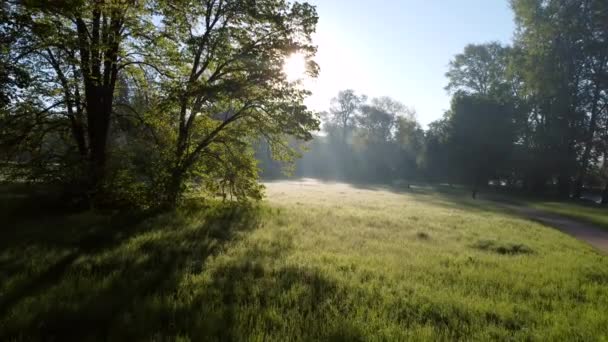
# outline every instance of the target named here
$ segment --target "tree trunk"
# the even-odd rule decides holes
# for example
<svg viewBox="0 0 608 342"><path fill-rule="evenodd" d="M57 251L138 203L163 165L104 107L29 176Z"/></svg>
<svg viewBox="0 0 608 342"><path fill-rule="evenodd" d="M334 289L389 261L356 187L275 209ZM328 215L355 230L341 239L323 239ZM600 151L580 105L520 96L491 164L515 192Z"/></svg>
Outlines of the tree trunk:
<svg viewBox="0 0 608 342"><path fill-rule="evenodd" d="M589 167L589 161L593 144L593 138L595 131L597 112L593 111L590 126L590 131L585 143L585 148L582 157L580 169L576 180L575 185L573 196L575 198L580 198L582 194L584 179L586 178L587 170Z"/></svg>
<svg viewBox="0 0 608 342"><path fill-rule="evenodd" d="M580 198L582 194L583 184L589 165L589 161L593 144L593 140L595 133L599 111L598 105L598 101L600 97L600 85L596 84L595 90L594 92L593 107L591 111L591 116L588 130L587 135L585 141L585 146L581 162L581 166L578 175L575 185L573 196L575 198Z"/></svg>
<svg viewBox="0 0 608 342"><path fill-rule="evenodd" d="M558 197L563 198L569 198L570 196L570 192L571 182L570 178L566 175L561 175L558 177L557 192Z"/></svg>
<svg viewBox="0 0 608 342"><path fill-rule="evenodd" d="M601 198L601 204L608 204L608 150L607 148L604 152L604 157L603 164L602 168L605 179L605 183Z"/></svg>
<svg viewBox="0 0 608 342"><path fill-rule="evenodd" d="M92 189L95 192L99 191L105 177L106 171L107 149L107 144L110 122L110 117L112 109L113 94L113 90L107 89L97 86L91 86L86 88L87 106L88 132L90 154L89 158L90 178Z"/></svg>
<svg viewBox="0 0 608 342"><path fill-rule="evenodd" d="M602 193L601 204L608 204L608 182L607 180Z"/></svg>
<svg viewBox="0 0 608 342"><path fill-rule="evenodd" d="M106 175L107 151L108 137L113 106L114 93L118 71L118 53L120 45L123 13L116 11L109 13L102 13L99 7L93 7L92 27L90 31L81 17L76 17L78 33L80 56L80 66L83 78L86 115L87 136L89 144L89 190L94 197L98 197ZM108 27L106 18L111 18Z"/></svg>
<svg viewBox="0 0 608 342"><path fill-rule="evenodd" d="M172 172L169 180L165 188L162 200L160 204L161 208L167 210L174 209L177 205L179 201L182 194L183 172L179 168L175 168Z"/></svg>
<svg viewBox="0 0 608 342"><path fill-rule="evenodd" d="M582 195L583 187L583 180L585 176L585 172L581 171L574 184L573 197L575 199L580 199Z"/></svg>
<svg viewBox="0 0 608 342"><path fill-rule="evenodd" d="M472 186L472 195L471 193L472 199L476 199L477 198L479 183L480 183L479 178L480 178L479 176L475 176Z"/></svg>
<svg viewBox="0 0 608 342"><path fill-rule="evenodd" d="M84 159L87 155L87 149L85 135L85 131L82 125L82 121L76 118L71 118L71 129L72 135L78 147L79 155Z"/></svg>

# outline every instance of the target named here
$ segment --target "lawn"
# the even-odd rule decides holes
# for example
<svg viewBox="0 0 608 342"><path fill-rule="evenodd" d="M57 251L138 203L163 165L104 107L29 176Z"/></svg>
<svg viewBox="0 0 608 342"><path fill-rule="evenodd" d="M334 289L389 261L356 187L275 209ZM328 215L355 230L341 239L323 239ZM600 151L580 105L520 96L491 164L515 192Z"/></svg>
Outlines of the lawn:
<svg viewBox="0 0 608 342"><path fill-rule="evenodd" d="M605 230L608 230L608 207L589 203L564 202L546 201L532 201L527 204L532 207L575 219L587 222Z"/></svg>
<svg viewBox="0 0 608 342"><path fill-rule="evenodd" d="M522 340L608 340L608 257L599 254L589 246L555 230L503 213L491 203L422 188L396 189L307 181L267 183L267 200L259 205L203 204L195 199L174 213L113 216L90 213L65 215L5 205L0 238L0 340L86 340L258 340L431 340L452 339L475 340L499 339ZM18 203L17 199L2 198L5 203Z"/></svg>

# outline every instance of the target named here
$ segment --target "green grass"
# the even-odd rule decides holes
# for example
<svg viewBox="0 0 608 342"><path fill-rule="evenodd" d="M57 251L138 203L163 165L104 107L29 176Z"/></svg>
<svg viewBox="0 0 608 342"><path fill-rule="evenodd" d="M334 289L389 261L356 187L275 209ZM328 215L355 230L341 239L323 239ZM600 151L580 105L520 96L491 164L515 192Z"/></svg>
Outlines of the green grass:
<svg viewBox="0 0 608 342"><path fill-rule="evenodd" d="M508 193L497 191L494 189L484 189L480 197L500 201L501 201L534 208L591 224L600 229L608 230L608 206L580 200L557 200L554 198L550 199L545 196L526 196L522 194ZM455 188L450 190L452 195L458 194L464 196L466 190ZM445 192L450 188L440 187L436 187L435 190Z"/></svg>
<svg viewBox="0 0 608 342"><path fill-rule="evenodd" d="M534 201L527 204L532 207L557 214L590 223L604 230L608 230L608 207L598 205L577 203L569 201L567 202L543 201Z"/></svg>
<svg viewBox="0 0 608 342"><path fill-rule="evenodd" d="M0 236L0 340L29 340L33 339L162 340L360 340L608 340L608 259L583 243L550 228L505 214L490 203L418 188L403 191L337 184L280 182L268 184L268 200L260 206L215 205L211 207L191 204L173 213L135 217L109 217L90 213L58 216L29 213L7 214Z"/></svg>

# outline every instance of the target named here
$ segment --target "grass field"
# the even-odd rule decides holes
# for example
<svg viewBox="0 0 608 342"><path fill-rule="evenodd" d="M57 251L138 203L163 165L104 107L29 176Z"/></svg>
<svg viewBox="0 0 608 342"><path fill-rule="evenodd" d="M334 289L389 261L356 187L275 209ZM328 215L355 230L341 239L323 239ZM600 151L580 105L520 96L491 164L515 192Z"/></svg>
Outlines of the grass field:
<svg viewBox="0 0 608 342"><path fill-rule="evenodd" d="M564 216L590 223L598 227L608 231L608 207L592 204L584 204L569 202L541 201L533 201L528 203L529 206L546 211L555 213Z"/></svg>
<svg viewBox="0 0 608 342"><path fill-rule="evenodd" d="M489 202L418 188L401 190L308 181L267 183L268 200L259 206L216 205L208 207L192 203L174 213L150 216L136 215L110 217L92 214L56 215L7 208L0 238L0 340L66 339L143 340L344 340L432 340L451 339L474 340L608 340L608 259L583 243L550 228L502 213Z"/></svg>
<svg viewBox="0 0 608 342"><path fill-rule="evenodd" d="M537 209L590 224L598 228L608 231L608 206L589 201L569 199L567 200L561 200L545 196L531 196L520 193L506 193L490 188L482 191L481 197L486 199L529 207ZM466 189L462 188L456 188L451 190L452 194L460 194L464 197ZM443 191L447 190L445 186L441 187L437 186L435 190Z"/></svg>

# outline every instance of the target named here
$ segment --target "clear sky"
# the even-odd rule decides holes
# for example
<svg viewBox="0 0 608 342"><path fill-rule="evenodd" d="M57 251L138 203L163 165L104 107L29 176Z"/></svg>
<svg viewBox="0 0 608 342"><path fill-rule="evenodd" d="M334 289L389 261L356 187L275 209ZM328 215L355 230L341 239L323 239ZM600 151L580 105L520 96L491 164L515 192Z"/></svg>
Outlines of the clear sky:
<svg viewBox="0 0 608 342"><path fill-rule="evenodd" d="M447 82L444 75L451 57L462 51L466 44L496 41L507 43L511 41L514 29L513 16L507 0L307 0L317 6L319 18L315 41L319 48L315 59L321 68L320 77L312 82L310 88L314 93L306 102L314 110L327 110L330 100L339 90L351 88L370 97L388 95L417 110L419 122L425 126L432 121L441 117L449 106L450 98L444 89Z"/></svg>

